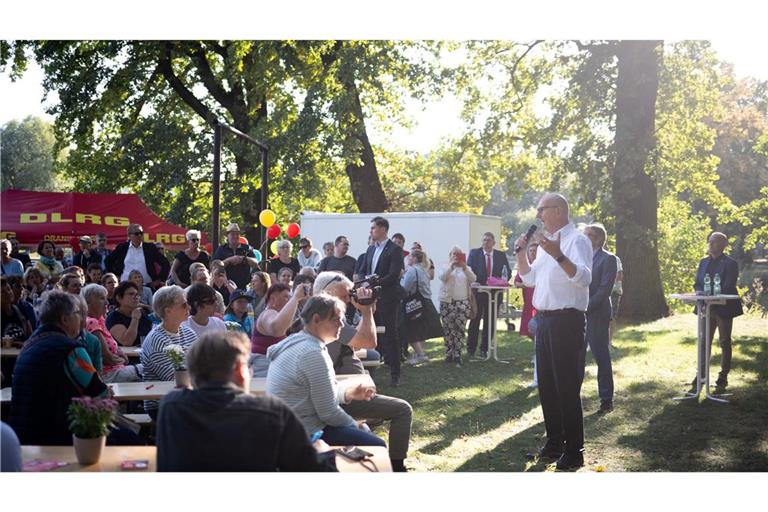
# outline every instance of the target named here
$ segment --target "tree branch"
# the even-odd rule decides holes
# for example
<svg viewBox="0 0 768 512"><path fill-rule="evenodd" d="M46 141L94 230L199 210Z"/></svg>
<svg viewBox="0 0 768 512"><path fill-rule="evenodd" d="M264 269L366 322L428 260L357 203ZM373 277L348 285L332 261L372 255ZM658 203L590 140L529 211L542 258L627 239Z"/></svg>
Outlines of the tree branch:
<svg viewBox="0 0 768 512"><path fill-rule="evenodd" d="M186 104L188 105L209 124L213 126L218 120L216 115L197 98L193 94L174 73L171 64L171 55L172 47L171 43L167 42L164 45L158 61L158 68L168 83Z"/></svg>

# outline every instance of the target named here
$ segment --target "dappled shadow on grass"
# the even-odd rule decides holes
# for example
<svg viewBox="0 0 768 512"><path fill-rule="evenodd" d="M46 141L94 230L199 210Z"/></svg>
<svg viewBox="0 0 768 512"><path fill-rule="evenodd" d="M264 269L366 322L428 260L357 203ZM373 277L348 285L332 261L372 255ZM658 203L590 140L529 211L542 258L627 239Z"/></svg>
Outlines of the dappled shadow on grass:
<svg viewBox="0 0 768 512"><path fill-rule="evenodd" d="M627 470L635 471L768 471L768 395L763 381L732 386L728 391L733 393L727 404L705 400L700 403L696 400L672 401L670 397L682 395L681 390L672 386L635 384L631 390L641 414L643 403L655 399L664 400L662 410L651 417L640 433L621 436L618 440L619 444L641 452L639 460L627 461ZM767 344L762 339L748 350L754 351L753 363L741 361L734 365L734 372L745 370L744 365L755 364L751 371L765 371L768 361Z"/></svg>
<svg viewBox="0 0 768 512"><path fill-rule="evenodd" d="M477 436L495 429L507 422L518 418L532 409L539 406L538 393L532 393L530 389L524 388L515 391L494 401L478 406L464 414L453 417L444 423L440 430L442 438L423 447L419 451L429 454L437 454L449 446L456 440L468 436Z"/></svg>
<svg viewBox="0 0 768 512"><path fill-rule="evenodd" d="M543 472L555 461L548 459L541 459L534 455L544 443L543 435L545 430L543 422L538 422L513 436L509 437L497 445L493 449L476 453L462 464L454 471L469 472Z"/></svg>

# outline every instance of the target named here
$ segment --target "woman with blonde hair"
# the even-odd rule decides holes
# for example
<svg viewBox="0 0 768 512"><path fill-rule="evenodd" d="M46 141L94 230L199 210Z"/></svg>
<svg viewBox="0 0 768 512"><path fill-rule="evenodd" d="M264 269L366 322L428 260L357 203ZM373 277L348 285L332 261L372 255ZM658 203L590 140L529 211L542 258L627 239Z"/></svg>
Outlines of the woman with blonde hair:
<svg viewBox="0 0 768 512"><path fill-rule="evenodd" d="M476 276L466 262L466 255L459 247L453 246L449 253L449 264L442 268L438 274L441 284L439 295L440 303L440 312L445 334L446 362L455 362L457 367L461 367L461 352L464 345L467 321L471 314L471 307L470 302L472 298L470 286L476 280Z"/></svg>

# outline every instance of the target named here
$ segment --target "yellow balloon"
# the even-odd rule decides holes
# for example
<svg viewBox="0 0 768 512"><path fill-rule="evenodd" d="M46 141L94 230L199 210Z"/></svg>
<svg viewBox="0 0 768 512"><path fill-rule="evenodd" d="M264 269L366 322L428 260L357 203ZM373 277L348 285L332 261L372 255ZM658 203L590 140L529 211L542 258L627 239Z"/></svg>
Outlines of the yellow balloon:
<svg viewBox="0 0 768 512"><path fill-rule="evenodd" d="M260 212L259 216L259 220L262 225L267 228L275 224L276 220L276 216L274 212L269 209L265 209Z"/></svg>
<svg viewBox="0 0 768 512"><path fill-rule="evenodd" d="M272 253L273 254L277 254L277 246L278 242L279 241L275 240L270 244L270 249Z"/></svg>

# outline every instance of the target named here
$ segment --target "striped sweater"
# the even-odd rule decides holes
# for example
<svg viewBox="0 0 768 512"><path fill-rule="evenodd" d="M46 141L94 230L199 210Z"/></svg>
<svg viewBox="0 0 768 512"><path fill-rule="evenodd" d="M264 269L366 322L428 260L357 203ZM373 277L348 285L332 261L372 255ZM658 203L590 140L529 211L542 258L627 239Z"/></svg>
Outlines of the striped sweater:
<svg viewBox="0 0 768 512"><path fill-rule="evenodd" d="M309 435L327 426L356 426L356 421L340 407L339 403L344 403L345 388L337 386L332 362L322 341L308 333L301 331L268 348L267 357L270 363L267 378L267 392L280 398L296 413Z"/></svg>
<svg viewBox="0 0 768 512"><path fill-rule="evenodd" d="M143 341L140 360L143 365L143 381L170 381L174 379L174 368L164 349L170 344L179 344L186 352L197 339L195 332L181 324L178 334L167 331L161 323L153 328ZM144 411L159 409L159 402L155 400L144 400Z"/></svg>

